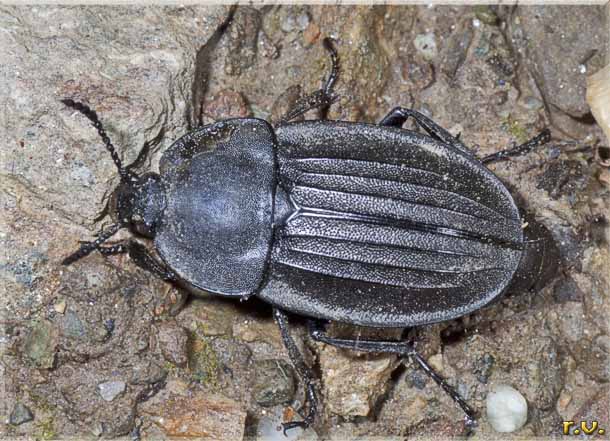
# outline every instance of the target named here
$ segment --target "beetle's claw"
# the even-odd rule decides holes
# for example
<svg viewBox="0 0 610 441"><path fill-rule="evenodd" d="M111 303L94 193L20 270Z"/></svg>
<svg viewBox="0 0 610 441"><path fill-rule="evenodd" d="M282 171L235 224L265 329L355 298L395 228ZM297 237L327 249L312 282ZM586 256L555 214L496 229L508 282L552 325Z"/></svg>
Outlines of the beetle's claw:
<svg viewBox="0 0 610 441"><path fill-rule="evenodd" d="M296 428L300 428L304 430L308 428L309 426L306 422L302 421L291 421L289 422L280 424L282 425L282 427L284 436L288 437L287 432L288 430Z"/></svg>
<svg viewBox="0 0 610 441"><path fill-rule="evenodd" d="M464 424L466 433L468 434L472 433L474 428L478 427L478 422L475 416L467 415L464 418Z"/></svg>

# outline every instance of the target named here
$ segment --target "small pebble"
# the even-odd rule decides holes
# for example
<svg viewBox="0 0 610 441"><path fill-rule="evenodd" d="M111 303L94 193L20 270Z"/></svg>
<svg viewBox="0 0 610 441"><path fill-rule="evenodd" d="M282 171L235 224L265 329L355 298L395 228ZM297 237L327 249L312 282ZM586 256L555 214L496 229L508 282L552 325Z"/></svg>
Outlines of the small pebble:
<svg viewBox="0 0 610 441"><path fill-rule="evenodd" d="M104 327L109 337L112 334L115 328L115 320L113 319L109 319L105 321L104 322Z"/></svg>
<svg viewBox="0 0 610 441"><path fill-rule="evenodd" d="M106 401L112 401L118 396L125 391L126 386L125 382L121 381L111 381L98 384L98 390L101 397Z"/></svg>
<svg viewBox="0 0 610 441"><path fill-rule="evenodd" d="M307 13L303 12L296 17L296 23L298 28L303 31L306 30L310 22L310 21L309 17Z"/></svg>
<svg viewBox="0 0 610 441"><path fill-rule="evenodd" d="M65 310L66 310L67 304L65 299L63 299L55 303L53 307L56 312L60 314L64 314Z"/></svg>
<svg viewBox="0 0 610 441"><path fill-rule="evenodd" d="M489 393L486 400L487 416L489 422L495 431L503 433L513 432L524 426L527 420L527 413L528 409L526 401L522 394L512 387L507 385L497 385Z"/></svg>
<svg viewBox="0 0 610 441"><path fill-rule="evenodd" d="M430 32L425 34L420 34L416 36L413 43L417 51L422 55L424 59L428 60L432 60L437 56L438 52L434 33Z"/></svg>
<svg viewBox="0 0 610 441"><path fill-rule="evenodd" d="M104 428L103 423L99 422L98 422L94 424L91 430L91 432L95 437L99 437L103 434L104 430Z"/></svg>
<svg viewBox="0 0 610 441"><path fill-rule="evenodd" d="M23 404L18 402L14 406L9 418L9 423L13 425L20 425L27 422L32 421L34 417L32 413L28 407Z"/></svg>
<svg viewBox="0 0 610 441"><path fill-rule="evenodd" d="M525 107L529 109L536 110L540 109L544 106L543 102L532 96L528 96L523 99L523 103Z"/></svg>

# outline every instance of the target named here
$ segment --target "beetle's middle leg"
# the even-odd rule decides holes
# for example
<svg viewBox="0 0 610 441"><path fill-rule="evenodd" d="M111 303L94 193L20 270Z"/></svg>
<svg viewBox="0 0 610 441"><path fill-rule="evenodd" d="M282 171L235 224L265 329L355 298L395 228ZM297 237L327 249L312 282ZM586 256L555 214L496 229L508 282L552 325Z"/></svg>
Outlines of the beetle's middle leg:
<svg viewBox="0 0 610 441"><path fill-rule="evenodd" d="M524 143L515 147L497 152L483 157L480 160L484 165L492 162L526 154L536 148L549 142L551 138L551 134L549 129L545 129L535 137Z"/></svg>
<svg viewBox="0 0 610 441"><path fill-rule="evenodd" d="M469 429L476 425L476 416L475 412L451 385L437 373L415 349L412 345L404 341L388 341L356 340L328 337L321 322L316 320L309 320L309 329L310 335L314 340L334 346L338 347L362 352L385 353L393 353L403 357L409 356L457 403L465 414L465 425Z"/></svg>
<svg viewBox="0 0 610 441"><path fill-rule="evenodd" d="M445 129L423 114L415 110L402 107L395 107L380 121L379 125L401 128L408 118L412 117L420 127L421 127L432 137L444 143L452 146L469 155L473 155L472 151L461 142L458 138L453 136Z"/></svg>
<svg viewBox="0 0 610 441"><path fill-rule="evenodd" d="M283 342L288 352L288 354L295 369L306 386L306 400L309 404L309 409L303 421L291 421L286 423L282 423L283 430L285 435L287 430L298 427L306 428L312 424L317 413L317 396L314 384L314 377L312 371L305 363L302 355L296 345L290 334L288 326L288 318L284 311L274 308L273 313L280 330Z"/></svg>
<svg viewBox="0 0 610 441"><path fill-rule="evenodd" d="M279 124L286 123L302 115L310 110L317 109L321 109L322 117L319 119L326 119L326 114L331 104L335 102L339 97L333 93L332 89L338 77L339 67L337 52L330 38L324 38L323 43L324 47L329 53L331 61L331 71L323 87L319 90L298 100L293 108L288 111L279 121Z"/></svg>

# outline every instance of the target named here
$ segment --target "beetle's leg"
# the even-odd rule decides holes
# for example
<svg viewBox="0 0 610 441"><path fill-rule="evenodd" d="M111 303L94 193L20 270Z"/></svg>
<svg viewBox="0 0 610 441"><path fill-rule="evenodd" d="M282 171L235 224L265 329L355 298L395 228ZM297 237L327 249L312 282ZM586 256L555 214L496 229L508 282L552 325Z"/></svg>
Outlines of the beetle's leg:
<svg viewBox="0 0 610 441"><path fill-rule="evenodd" d="M330 38L324 38L323 43L324 47L329 53L331 61L331 71L323 87L319 90L298 100L293 108L291 109L280 119L279 124L286 123L302 115L310 110L316 109L320 109L322 114L320 119L326 119L326 114L331 104L335 102L339 97L333 93L332 89L338 77L339 66L337 52Z"/></svg>
<svg viewBox="0 0 610 441"><path fill-rule="evenodd" d="M127 243L127 252L134 263L141 268L146 270L165 281L175 281L177 277L174 272L169 269L155 258L145 246L133 240Z"/></svg>
<svg viewBox="0 0 610 441"><path fill-rule="evenodd" d="M110 246L98 246L94 248L104 255L112 255L128 253L134 264L160 278L165 281L172 281L176 280L176 275L157 260L149 251L146 247L134 240L126 242L120 243ZM93 244L93 242L85 242L85 244Z"/></svg>
<svg viewBox="0 0 610 441"><path fill-rule="evenodd" d="M81 242L81 245L79 249L68 256L62 261L62 265L69 265L86 256L96 249L99 249L100 245L107 240L112 236L121 228L121 224L114 224L107 229L99 233L97 239L92 242Z"/></svg>
<svg viewBox="0 0 610 441"><path fill-rule="evenodd" d="M395 107L380 121L379 125L396 127L400 128L409 117L413 117L417 124L423 128L430 136L442 142L450 145L472 156L472 152L459 140L459 136L455 137L446 130L429 118L416 110L399 107Z"/></svg>
<svg viewBox="0 0 610 441"><path fill-rule="evenodd" d="M480 159L481 163L487 164L496 161L505 159L509 157L524 155L528 153L532 150L549 142L551 138L551 134L549 129L545 129L539 134L525 143L515 147L497 152L486 156Z"/></svg>
<svg viewBox="0 0 610 441"><path fill-rule="evenodd" d="M312 371L305 363L302 355L296 345L290 334L288 326L288 318L284 311L274 308L273 313L280 330L283 342L288 352L288 354L295 369L306 387L306 400L309 404L309 408L307 414L302 421L291 421L286 423L282 423L283 430L285 435L287 430L298 427L306 428L312 424L317 413L317 396L314 384L314 379Z"/></svg>
<svg viewBox="0 0 610 441"><path fill-rule="evenodd" d="M362 340L353 340L329 337L326 333L320 321L309 320L309 328L310 336L316 341L342 348L363 352L386 353L392 353L397 354L403 357L408 356L412 358L424 371L429 376L456 402L465 414L465 426L470 429L476 425L476 416L475 412L451 385L448 384L426 361L414 348L411 344L405 342Z"/></svg>

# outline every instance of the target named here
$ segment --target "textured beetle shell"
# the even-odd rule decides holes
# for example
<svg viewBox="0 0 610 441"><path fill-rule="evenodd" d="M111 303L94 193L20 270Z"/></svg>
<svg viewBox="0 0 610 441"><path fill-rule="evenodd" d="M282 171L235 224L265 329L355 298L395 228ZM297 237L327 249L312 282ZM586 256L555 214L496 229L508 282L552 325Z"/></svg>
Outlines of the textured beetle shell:
<svg viewBox="0 0 610 441"><path fill-rule="evenodd" d="M302 315L372 326L408 326L447 320L473 311L492 301L506 290L521 260L523 240L520 216L512 196L498 179L472 156L429 137L398 128L334 121L307 121L283 126L276 130L280 186L277 197L289 200L289 215L277 213L274 241L267 281L258 295L267 302ZM277 206L285 206L287 201L278 201Z"/></svg>

